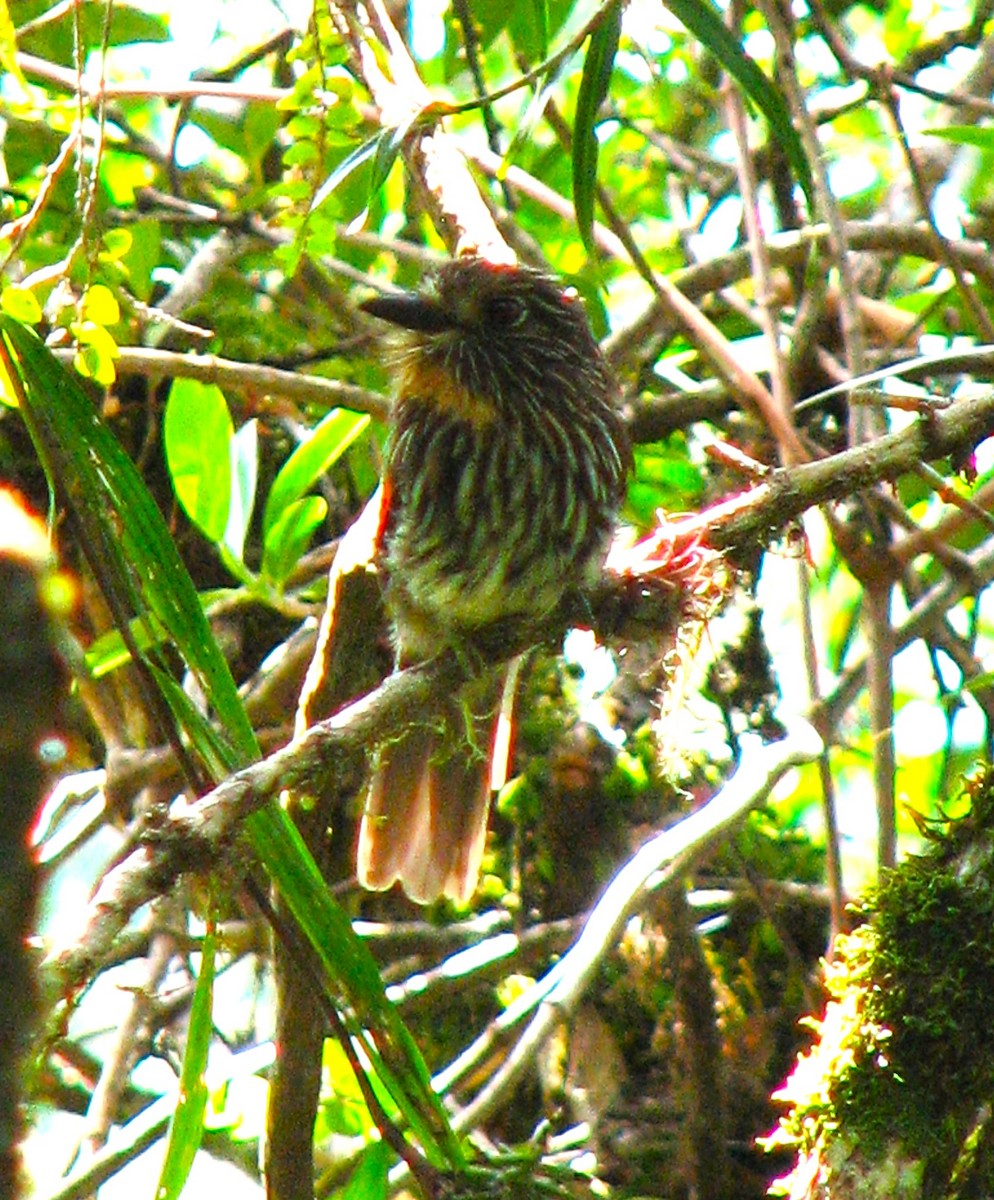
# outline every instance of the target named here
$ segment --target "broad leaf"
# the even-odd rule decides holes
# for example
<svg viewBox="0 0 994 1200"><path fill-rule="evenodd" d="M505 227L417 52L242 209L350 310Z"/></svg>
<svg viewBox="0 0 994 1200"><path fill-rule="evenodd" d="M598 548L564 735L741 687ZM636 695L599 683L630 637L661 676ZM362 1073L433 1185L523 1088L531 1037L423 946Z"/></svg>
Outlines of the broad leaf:
<svg viewBox="0 0 994 1200"><path fill-rule="evenodd" d="M225 398L216 386L189 379L175 379L172 385L165 411L163 437L167 463L177 497L192 522L213 542L219 542L224 538L230 510L232 473L230 444L233 436L233 425Z"/></svg>

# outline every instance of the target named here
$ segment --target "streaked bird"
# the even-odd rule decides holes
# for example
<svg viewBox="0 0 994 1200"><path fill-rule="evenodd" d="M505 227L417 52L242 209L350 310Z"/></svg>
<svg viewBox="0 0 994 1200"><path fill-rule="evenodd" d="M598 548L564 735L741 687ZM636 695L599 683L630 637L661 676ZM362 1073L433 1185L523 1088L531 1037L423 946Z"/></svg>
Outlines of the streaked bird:
<svg viewBox="0 0 994 1200"><path fill-rule="evenodd" d="M387 448L379 555L399 667L425 660L450 647L472 661L475 648L488 647L544 618L570 593L597 579L624 490L630 450L616 405L616 387L575 294L544 273L463 256L444 265L422 292L369 300L363 310L395 326L389 346L397 388L393 425ZM359 834L356 874L365 888L384 889L399 881L410 898L425 903L443 895L465 903L476 888L487 829L494 719L500 702L503 672L490 671L470 683L442 712L381 747L368 791Z"/></svg>

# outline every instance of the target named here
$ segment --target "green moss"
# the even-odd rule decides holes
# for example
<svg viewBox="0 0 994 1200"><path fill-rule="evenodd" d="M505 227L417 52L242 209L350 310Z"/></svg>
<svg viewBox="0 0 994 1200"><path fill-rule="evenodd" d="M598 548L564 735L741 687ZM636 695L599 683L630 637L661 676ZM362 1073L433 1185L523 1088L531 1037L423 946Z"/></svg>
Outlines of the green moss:
<svg viewBox="0 0 994 1200"><path fill-rule="evenodd" d="M772 1144L794 1146L806 1173L829 1179L842 1163L898 1163L920 1182L920 1196L944 1195L971 1138L977 1139L977 1120L994 1094L994 773L989 768L967 783L971 808L965 817L926 828L927 850L890 871L859 909L864 922L850 937L840 940L837 960L827 968L826 985L831 998L823 1020L815 1025L819 1039L779 1095L793 1106ZM985 1153L972 1155L970 1172L987 1171Z"/></svg>

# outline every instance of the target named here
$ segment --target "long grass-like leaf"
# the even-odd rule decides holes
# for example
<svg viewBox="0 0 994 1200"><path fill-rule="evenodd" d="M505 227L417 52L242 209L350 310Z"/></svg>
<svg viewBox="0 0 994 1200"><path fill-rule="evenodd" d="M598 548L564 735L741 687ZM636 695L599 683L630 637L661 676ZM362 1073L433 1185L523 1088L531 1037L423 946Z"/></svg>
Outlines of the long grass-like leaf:
<svg viewBox="0 0 994 1200"><path fill-rule="evenodd" d="M253 845L268 866L300 928L305 932L334 984L343 990L360 1021L347 1023L434 1165L463 1165L463 1151L451 1130L441 1102L431 1086L428 1070L417 1046L392 1004L386 998L378 968L366 945L354 934L348 916L330 895L298 831L285 810L274 804L254 813L245 824ZM374 1041L365 1036L362 1025L376 1031Z"/></svg>
<svg viewBox="0 0 994 1200"><path fill-rule="evenodd" d="M598 143L596 133L596 122L602 103L608 94L613 66L619 43L622 15L622 5L618 0L605 13L603 18L590 35L577 101L572 150L572 173L574 206L580 235L589 253L593 251L593 230L597 175Z"/></svg>
<svg viewBox="0 0 994 1200"><path fill-rule="evenodd" d="M170 1124L167 1147L154 1200L178 1200L187 1180L202 1139L208 1092L205 1076L213 1030L212 1022L214 967L216 941L213 927L209 926L203 943L201 965L192 1001L187 1039L180 1079L180 1096Z"/></svg>
<svg viewBox="0 0 994 1200"><path fill-rule="evenodd" d="M75 379L62 368L33 331L0 313L0 330L22 369L25 417L42 460L63 488L82 526L92 535L116 582L129 593L137 616L144 605L170 637L201 684L235 750L235 762L246 763L258 757L258 745L228 667L213 636L194 587L161 514L127 454L100 419L92 403Z"/></svg>
<svg viewBox="0 0 994 1200"><path fill-rule="evenodd" d="M664 0L666 6L680 22L710 50L767 118L773 134L780 143L809 202L813 205L813 185L810 166L799 136L793 125L788 107L780 90L745 52L723 21L717 8L708 0Z"/></svg>

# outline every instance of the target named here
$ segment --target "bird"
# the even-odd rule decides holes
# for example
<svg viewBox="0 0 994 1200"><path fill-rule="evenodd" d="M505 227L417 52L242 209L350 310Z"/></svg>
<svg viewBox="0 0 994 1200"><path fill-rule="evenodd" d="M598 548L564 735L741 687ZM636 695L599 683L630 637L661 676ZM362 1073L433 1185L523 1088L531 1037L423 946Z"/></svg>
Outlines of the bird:
<svg viewBox="0 0 994 1200"><path fill-rule="evenodd" d="M396 391L384 456L382 515L376 553L399 668L423 662L450 648L467 662L548 616L565 598L597 580L624 496L631 455L612 377L575 291L544 271L466 255L446 261L417 292L377 296L360 305L366 313L393 326L386 343ZM357 878L367 890L385 890L398 881L409 898L424 905L444 896L465 906L476 889L488 826L495 719L500 705L504 675L491 668L472 680L435 715L380 747L365 798L357 842Z"/></svg>

